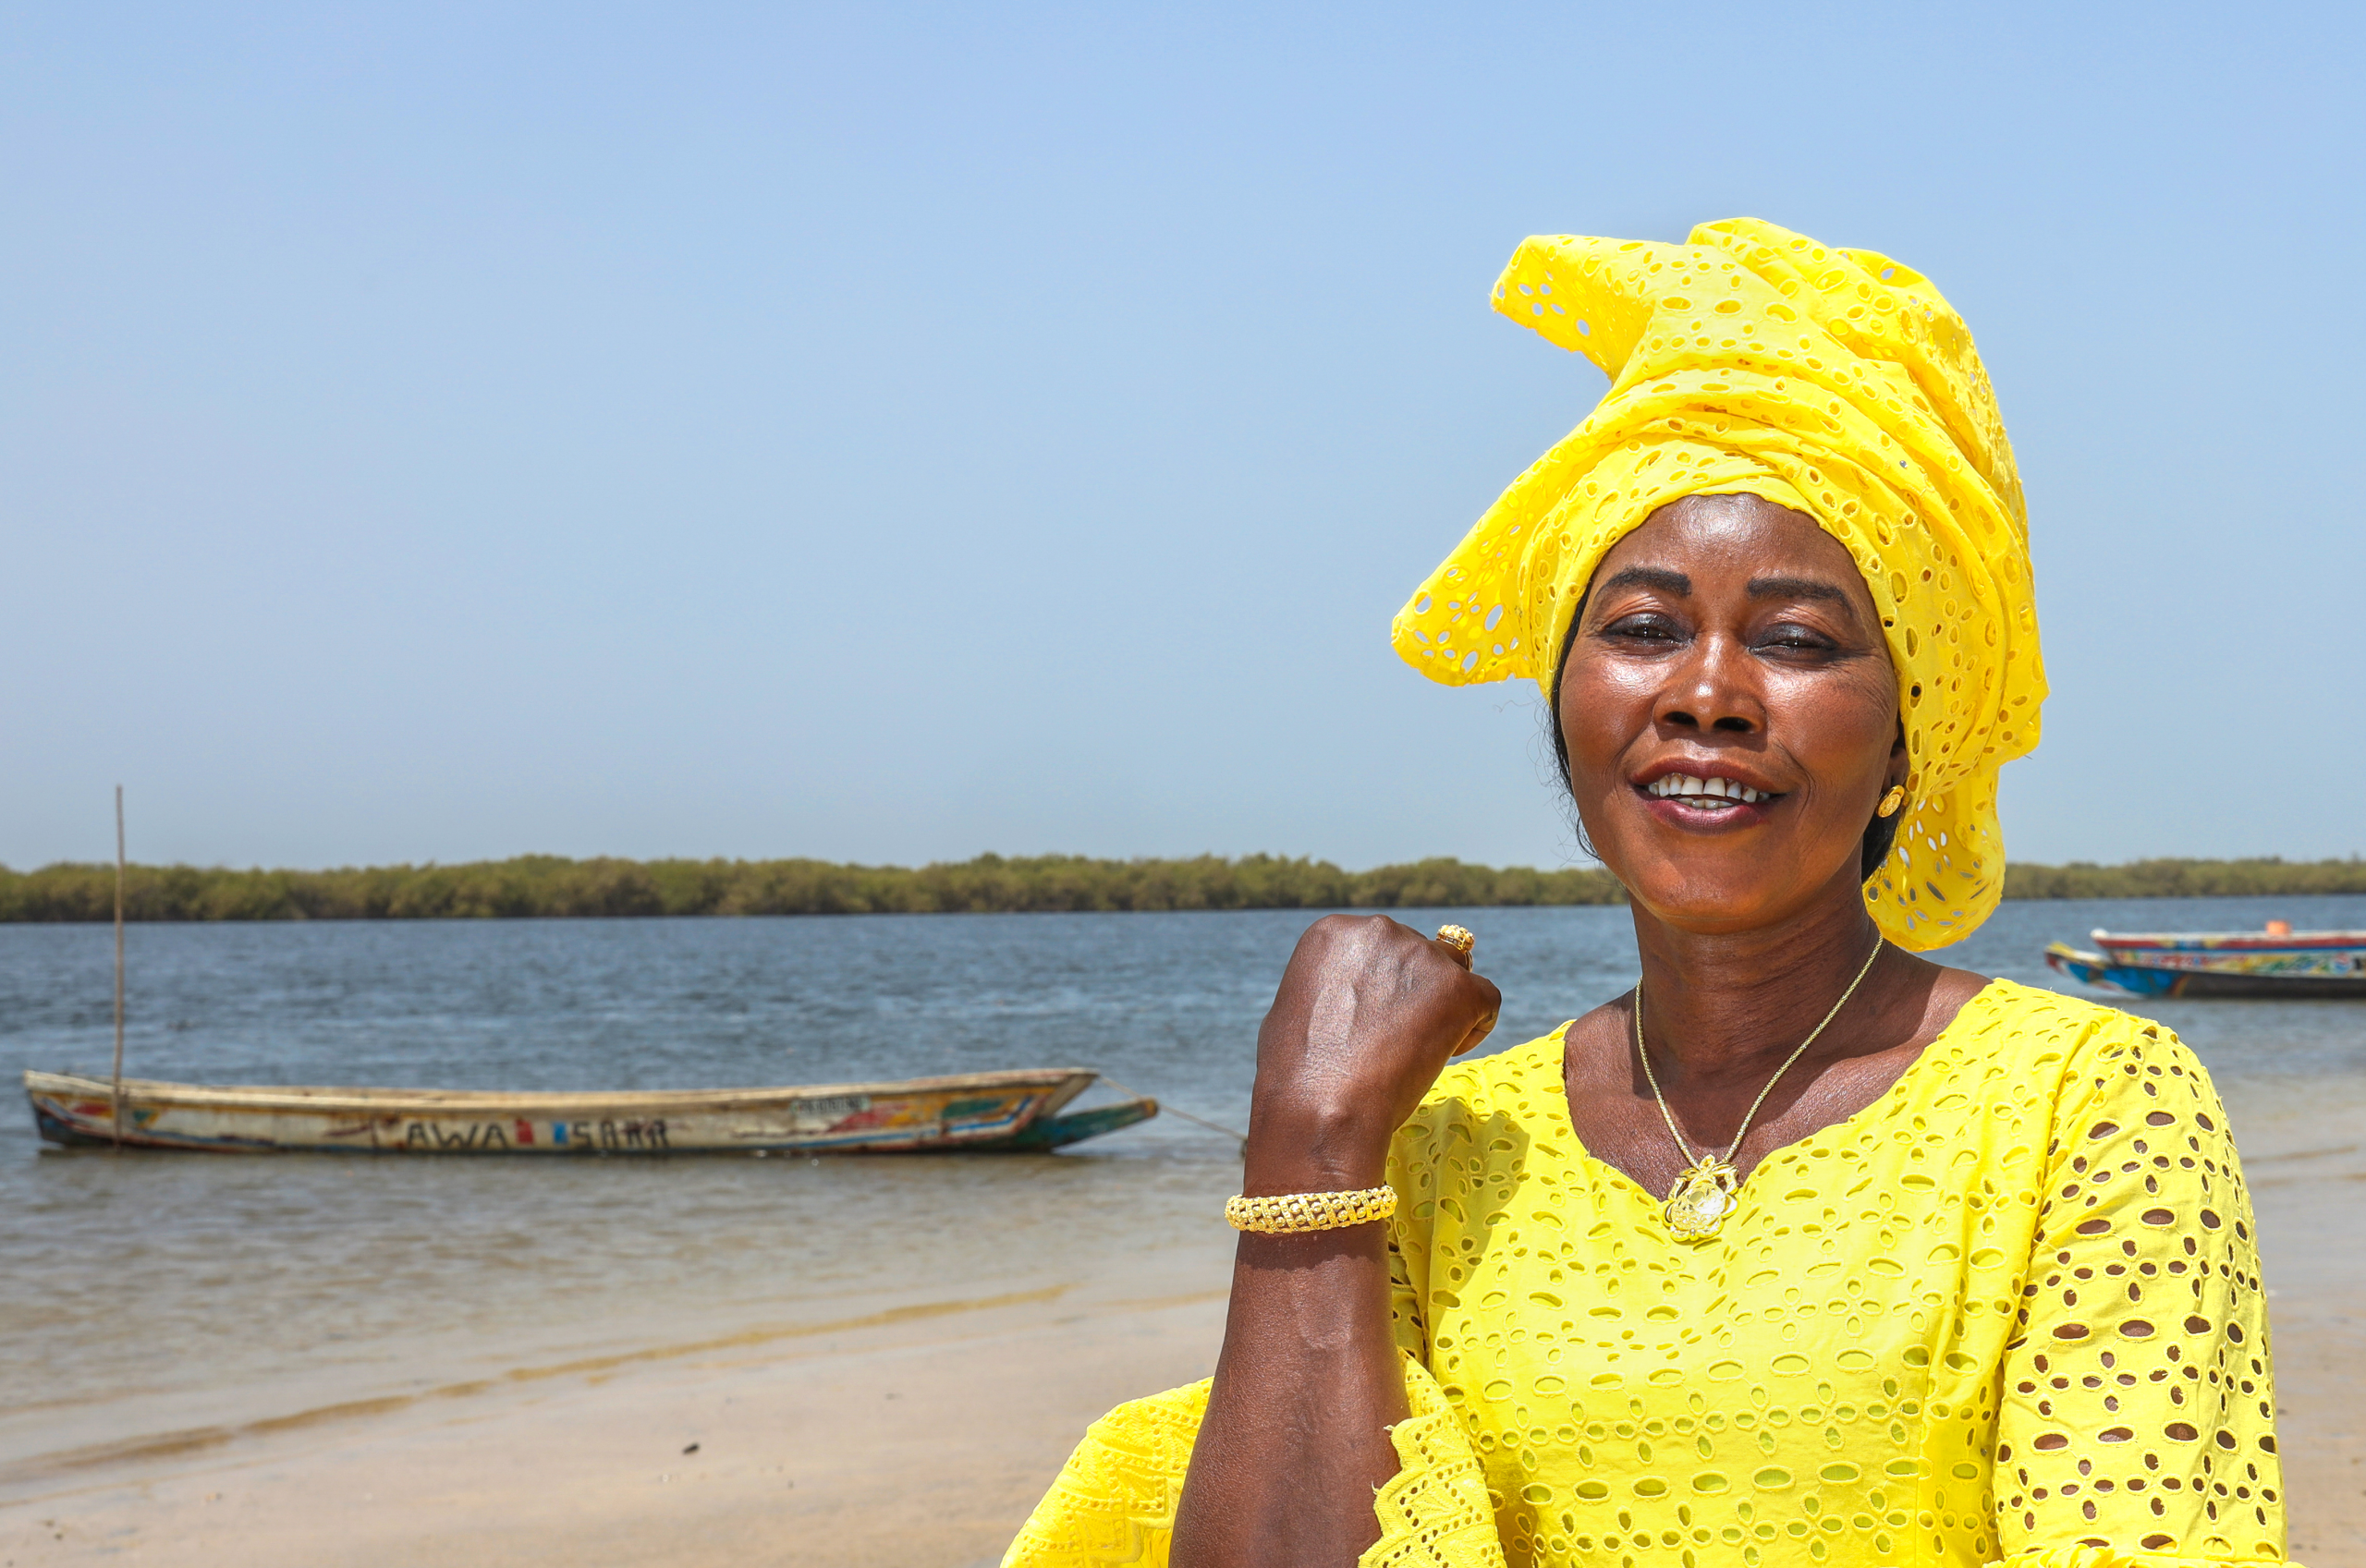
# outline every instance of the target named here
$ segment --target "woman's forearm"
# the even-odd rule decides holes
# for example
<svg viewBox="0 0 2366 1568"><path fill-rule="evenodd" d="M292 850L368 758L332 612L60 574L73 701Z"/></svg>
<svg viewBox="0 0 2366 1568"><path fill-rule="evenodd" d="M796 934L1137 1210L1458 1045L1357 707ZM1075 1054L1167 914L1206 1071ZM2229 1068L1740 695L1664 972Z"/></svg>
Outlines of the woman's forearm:
<svg viewBox="0 0 2366 1568"><path fill-rule="evenodd" d="M1397 1470L1396 1453L1384 1428L1407 1416L1402 1374L1387 1321L1388 1269L1383 1223L1375 1222L1343 1230L1290 1236L1243 1235L1238 1251L1225 1343L1178 1513L1171 1559L1176 1568L1241 1568L1280 1562L1314 1568L1350 1565L1378 1536L1372 1493Z"/></svg>
<svg viewBox="0 0 2366 1568"><path fill-rule="evenodd" d="M1225 1343L1180 1504L1170 1561L1178 1568L1240 1568L1285 1562L1299 1568L1351 1565L1378 1535L1372 1493L1398 1469L1386 1428L1407 1416L1403 1379L1388 1318L1389 1274L1385 1222L1374 1222L1295 1236L1243 1234L1238 1246ZM1381 1180L1378 1149L1325 1152L1369 1139L1302 1138L1253 1126L1243 1186L1250 1195L1368 1188Z"/></svg>

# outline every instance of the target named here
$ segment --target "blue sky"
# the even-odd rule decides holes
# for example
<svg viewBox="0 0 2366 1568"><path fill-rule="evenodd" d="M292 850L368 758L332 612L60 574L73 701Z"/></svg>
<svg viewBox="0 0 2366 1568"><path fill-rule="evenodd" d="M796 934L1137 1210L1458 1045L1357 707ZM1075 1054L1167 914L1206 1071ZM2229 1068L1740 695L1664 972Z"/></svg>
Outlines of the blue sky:
<svg viewBox="0 0 2366 1568"><path fill-rule="evenodd" d="M108 855L110 785L128 785L136 857L313 866L549 852L923 860L980 853L1311 853L1355 867L1430 854L1549 866L1574 852L1545 773L1531 689L1432 687L1388 651L1387 617L1503 485L1587 412L1602 378L1487 309L1494 273L1530 232L1677 239L1694 222L1743 213L1895 255L1932 276L1972 322L2000 390L2029 490L2053 696L2042 750L2006 772L2006 845L2018 859L2366 851L2336 778L2366 772L2354 690L2366 557L2352 468L2365 415L2359 11L2336 6L987 7L7 5L0 18L0 864Z"/></svg>

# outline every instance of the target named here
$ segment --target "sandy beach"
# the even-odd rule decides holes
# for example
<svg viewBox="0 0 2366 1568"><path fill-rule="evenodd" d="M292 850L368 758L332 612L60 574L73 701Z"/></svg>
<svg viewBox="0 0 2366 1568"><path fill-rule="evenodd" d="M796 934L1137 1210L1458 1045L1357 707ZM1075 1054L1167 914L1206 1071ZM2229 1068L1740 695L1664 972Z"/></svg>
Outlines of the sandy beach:
<svg viewBox="0 0 2366 1568"><path fill-rule="evenodd" d="M511 1563L914 1565L993 1563L1087 1422L1120 1399L1207 1375L1219 1342L1228 1246L1169 1253L1123 1277L1049 1284L1034 1291L878 1305L853 1315L572 1363L518 1366L506 1375L396 1400L294 1413L234 1430L205 1429L52 1456L0 1473L0 1561L19 1567L105 1561L284 1568L318 1564Z"/></svg>
<svg viewBox="0 0 2366 1568"><path fill-rule="evenodd" d="M0 1565L12 1568L122 1560L158 1564L302 1565L572 1562L665 1567L727 1561L820 1568L965 1568L994 1562L1086 1423L1118 1400L1206 1375L1220 1337L1229 1246L1213 1239L1132 1259L1124 1270L991 1295L861 1303L860 1311L573 1361L522 1362L503 1374L404 1396L54 1454L0 1471ZM2359 1143L2307 1143L2308 1126L2287 1126L2250 1165L2275 1304L2294 1560L2319 1568L2366 1568L2366 1322L2353 1202L2366 1173Z"/></svg>

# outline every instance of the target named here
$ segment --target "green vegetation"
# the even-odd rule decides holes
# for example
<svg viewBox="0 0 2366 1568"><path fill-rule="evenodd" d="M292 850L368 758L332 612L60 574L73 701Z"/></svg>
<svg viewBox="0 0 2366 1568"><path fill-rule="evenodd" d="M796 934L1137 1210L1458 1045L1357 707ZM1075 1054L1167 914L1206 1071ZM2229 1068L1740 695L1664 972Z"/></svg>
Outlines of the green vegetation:
<svg viewBox="0 0 2366 1568"><path fill-rule="evenodd" d="M2142 860L2111 867L2076 861L2058 867L2020 864L2007 865L2004 894L2006 899L2181 898L2366 893L2366 862L2355 857L2311 862L2271 857L2227 860L2170 858Z"/></svg>
<svg viewBox="0 0 2366 1568"><path fill-rule="evenodd" d="M1327 862L1267 857L1116 861L1073 857L987 857L914 869L845 865L803 859L772 861L571 859L542 856L453 866L404 866L314 871L133 867L126 881L128 918L141 920L231 920L1138 910L1610 904L1623 897L1616 881L1601 870L1494 869L1444 858L1348 873ZM112 919L115 869L109 865L62 863L24 874L0 869L0 921L88 921Z"/></svg>
<svg viewBox="0 0 2366 1568"><path fill-rule="evenodd" d="M1350 873L1324 861L1272 857L1107 860L1073 857L987 857L914 869L847 865L811 860L632 860L522 857L505 861L308 871L133 866L127 879L127 911L132 920L238 920L1056 911L1607 905L1624 900L1617 883L1601 869L1491 869L1443 857ZM2005 896L2030 899L2366 893L2366 862L2149 859L2118 867L2010 865ZM61 863L21 874L0 867L0 922L102 921L113 918L114 869L105 864Z"/></svg>

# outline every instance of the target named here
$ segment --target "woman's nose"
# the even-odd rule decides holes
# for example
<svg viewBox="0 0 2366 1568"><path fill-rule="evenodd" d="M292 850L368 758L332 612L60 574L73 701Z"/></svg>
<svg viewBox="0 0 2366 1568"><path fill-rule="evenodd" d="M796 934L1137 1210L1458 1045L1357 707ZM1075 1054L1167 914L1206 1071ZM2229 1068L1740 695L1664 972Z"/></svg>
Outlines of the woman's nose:
<svg viewBox="0 0 2366 1568"><path fill-rule="evenodd" d="M1737 643L1722 637L1704 637L1696 641L1690 657L1671 672L1671 679L1663 691L1654 717L1662 723L1677 728L1703 732L1752 733L1764 727L1764 704L1754 681L1755 666Z"/></svg>

